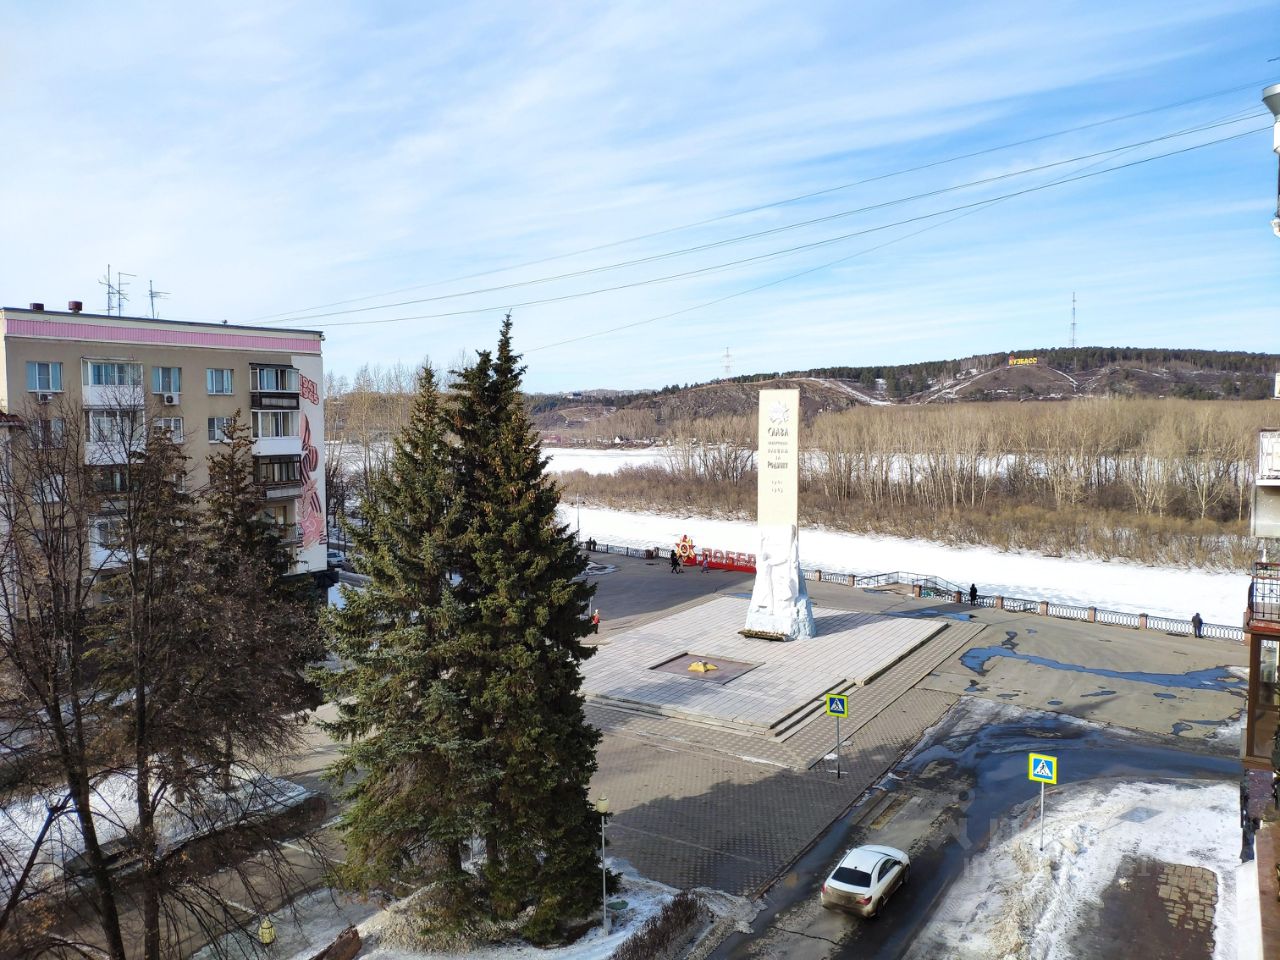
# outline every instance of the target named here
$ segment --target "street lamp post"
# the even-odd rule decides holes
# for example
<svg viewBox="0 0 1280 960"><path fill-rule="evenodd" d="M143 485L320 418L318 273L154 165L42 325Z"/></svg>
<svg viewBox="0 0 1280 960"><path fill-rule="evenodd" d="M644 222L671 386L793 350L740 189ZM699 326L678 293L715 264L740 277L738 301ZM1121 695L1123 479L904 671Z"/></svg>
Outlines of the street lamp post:
<svg viewBox="0 0 1280 960"><path fill-rule="evenodd" d="M577 513L576 516L576 535L579 542L581 541L580 530L580 513L582 500L581 495L575 496L575 505Z"/></svg>
<svg viewBox="0 0 1280 960"><path fill-rule="evenodd" d="M608 811L608 797L601 796L595 802L595 811L601 815L601 853L602 875L602 903L604 936L608 936L610 932L610 924L608 912L607 885L607 868L605 862L605 823Z"/></svg>
<svg viewBox="0 0 1280 960"><path fill-rule="evenodd" d="M1262 95L1263 102L1272 113L1275 120L1273 131L1273 149L1280 157L1280 82L1264 88ZM1273 232L1280 238L1280 170L1278 170L1277 189L1277 207L1276 216L1272 221Z"/></svg>

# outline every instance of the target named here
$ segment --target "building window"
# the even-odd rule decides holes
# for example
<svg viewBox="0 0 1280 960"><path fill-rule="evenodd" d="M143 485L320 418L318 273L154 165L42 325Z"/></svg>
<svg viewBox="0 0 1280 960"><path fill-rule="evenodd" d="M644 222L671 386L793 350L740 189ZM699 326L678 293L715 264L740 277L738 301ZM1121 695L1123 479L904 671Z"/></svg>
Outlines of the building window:
<svg viewBox="0 0 1280 960"><path fill-rule="evenodd" d="M118 517L100 518L91 521L91 541L99 547L110 550L120 549L123 545L124 535L123 519Z"/></svg>
<svg viewBox="0 0 1280 960"><path fill-rule="evenodd" d="M27 390L33 392L62 392L62 362L50 362L28 361L26 365L27 383Z"/></svg>
<svg viewBox="0 0 1280 960"><path fill-rule="evenodd" d="M257 482L266 485L297 483L301 481L301 463L298 457L290 458L258 458L255 465Z"/></svg>
<svg viewBox="0 0 1280 960"><path fill-rule="evenodd" d="M103 409L86 410L86 422L89 442L99 443L112 442L124 443L132 439L137 426L136 413L131 410Z"/></svg>
<svg viewBox="0 0 1280 960"><path fill-rule="evenodd" d="M121 493L127 490L129 485L127 471L119 467L109 467L93 472L93 483L95 491L101 494Z"/></svg>
<svg viewBox="0 0 1280 960"><path fill-rule="evenodd" d="M207 373L207 383L208 393L212 395L229 395L233 393L233 369L224 369L208 368Z"/></svg>
<svg viewBox="0 0 1280 960"><path fill-rule="evenodd" d="M33 445L40 449L57 449L63 446L66 422L64 418L51 418L31 420L29 427Z"/></svg>
<svg viewBox="0 0 1280 960"><path fill-rule="evenodd" d="M83 384L87 386L140 386L142 382L142 364L122 362L89 360L82 361Z"/></svg>
<svg viewBox="0 0 1280 960"><path fill-rule="evenodd" d="M181 367L152 367L152 392L158 394L176 394L181 392Z"/></svg>
<svg viewBox="0 0 1280 960"><path fill-rule="evenodd" d="M161 417L154 420L153 429L156 433L164 432L168 434L173 443L178 444L183 443L183 417Z"/></svg>
<svg viewBox="0 0 1280 960"><path fill-rule="evenodd" d="M210 417L208 420L208 438L209 442L227 442L227 432L230 428L234 418L232 417Z"/></svg>
<svg viewBox="0 0 1280 960"><path fill-rule="evenodd" d="M300 437L298 413L294 411L254 411L253 416L253 438Z"/></svg>
<svg viewBox="0 0 1280 960"><path fill-rule="evenodd" d="M43 503L55 503L63 501L66 495L66 486L65 477L57 475L43 477L39 480L37 493L39 501Z"/></svg>
<svg viewBox="0 0 1280 960"><path fill-rule="evenodd" d="M252 383L251 389L255 392L299 392L299 371L291 367L253 367L251 371Z"/></svg>

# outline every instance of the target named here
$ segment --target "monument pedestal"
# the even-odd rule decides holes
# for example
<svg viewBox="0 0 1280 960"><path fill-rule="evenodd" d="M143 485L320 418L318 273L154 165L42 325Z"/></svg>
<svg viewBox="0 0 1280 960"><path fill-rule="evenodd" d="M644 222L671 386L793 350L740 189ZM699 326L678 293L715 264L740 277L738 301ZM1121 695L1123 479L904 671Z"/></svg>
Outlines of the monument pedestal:
<svg viewBox="0 0 1280 960"><path fill-rule="evenodd" d="M757 556L757 572L744 631L744 635L783 640L806 639L816 635L811 603L799 561L797 527L793 525L760 527L760 546Z"/></svg>

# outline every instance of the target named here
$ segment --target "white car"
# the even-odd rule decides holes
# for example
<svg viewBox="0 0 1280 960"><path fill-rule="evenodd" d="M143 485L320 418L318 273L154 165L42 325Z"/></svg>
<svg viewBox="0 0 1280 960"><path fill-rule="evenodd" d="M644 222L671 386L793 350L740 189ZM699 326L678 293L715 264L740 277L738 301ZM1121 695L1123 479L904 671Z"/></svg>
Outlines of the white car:
<svg viewBox="0 0 1280 960"><path fill-rule="evenodd" d="M888 846L866 845L852 849L844 856L822 886L821 903L823 907L849 910L868 918L876 916L890 897L908 879L910 868L909 857L902 851Z"/></svg>

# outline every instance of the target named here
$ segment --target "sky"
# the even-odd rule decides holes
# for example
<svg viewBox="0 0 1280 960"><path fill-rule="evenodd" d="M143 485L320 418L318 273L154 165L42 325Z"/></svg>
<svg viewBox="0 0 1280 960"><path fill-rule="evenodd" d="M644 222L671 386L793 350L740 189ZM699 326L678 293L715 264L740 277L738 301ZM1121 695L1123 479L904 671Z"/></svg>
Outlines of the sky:
<svg viewBox="0 0 1280 960"><path fill-rule="evenodd" d="M1280 351L1280 241L1271 232L1277 164L1260 88L1280 78L1274 8L1267 1L1054 3L963 2L921 8L890 2L587 3L213 2L198 7L132 0L104 3L8 3L0 44L0 107L9 141L0 157L0 302L104 311L106 269L126 272L126 315L151 315L148 284L167 294L154 305L159 316L324 330L327 369L349 377L363 364L431 363L445 368L494 343L503 314L510 309L530 391L648 387L758 372L913 362L1068 345L1075 294L1078 344Z"/></svg>

